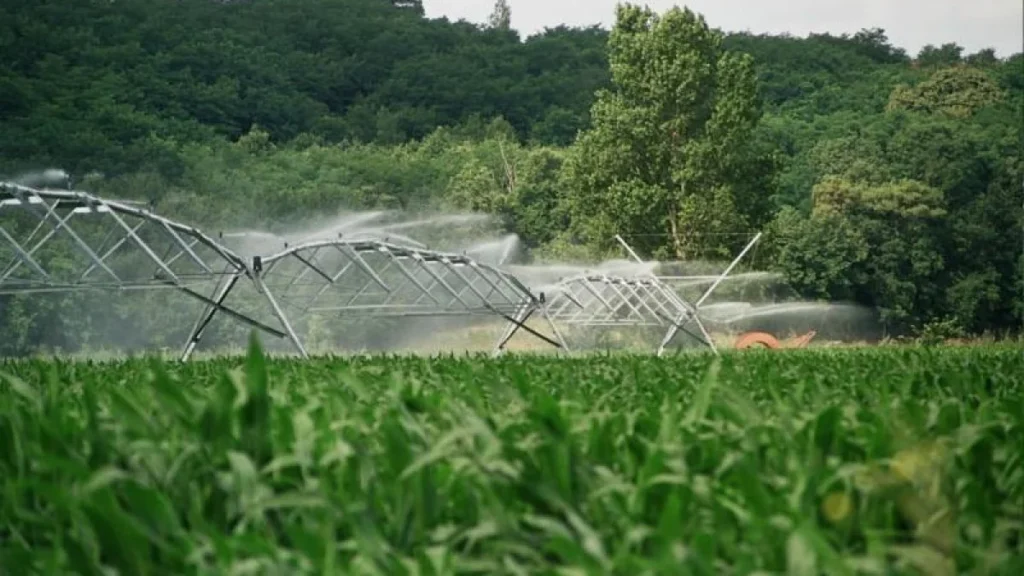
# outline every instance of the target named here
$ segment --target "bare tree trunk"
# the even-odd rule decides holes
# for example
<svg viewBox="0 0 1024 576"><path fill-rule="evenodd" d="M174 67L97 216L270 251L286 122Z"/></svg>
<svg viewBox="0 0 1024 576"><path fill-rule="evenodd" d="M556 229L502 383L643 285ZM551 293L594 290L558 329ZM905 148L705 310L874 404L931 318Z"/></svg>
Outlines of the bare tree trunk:
<svg viewBox="0 0 1024 576"><path fill-rule="evenodd" d="M674 213L668 218L670 229L670 234L674 252L677 259L681 260L685 260L685 253L684 242L680 234L675 213Z"/></svg>
<svg viewBox="0 0 1024 576"><path fill-rule="evenodd" d="M499 140L499 149L504 167L506 188L506 192L509 197L514 196L516 185L516 173L514 164L510 164L509 160L505 153L503 144Z"/></svg>

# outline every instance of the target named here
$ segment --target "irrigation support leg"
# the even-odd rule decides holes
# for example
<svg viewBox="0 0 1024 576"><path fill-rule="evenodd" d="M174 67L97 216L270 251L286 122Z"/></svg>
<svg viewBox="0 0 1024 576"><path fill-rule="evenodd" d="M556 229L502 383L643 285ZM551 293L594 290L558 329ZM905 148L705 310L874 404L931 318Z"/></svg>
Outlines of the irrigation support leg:
<svg viewBox="0 0 1024 576"><path fill-rule="evenodd" d="M761 238L762 233L758 232L753 238L705 292L699 300L692 305L692 311L685 317L681 318L671 327L659 346L657 354L661 356L664 352L666 347L689 320L695 321L703 336L704 343L717 355L718 351L710 335L699 316L700 307L711 295L714 291L729 275L732 271Z"/></svg>
<svg viewBox="0 0 1024 576"><path fill-rule="evenodd" d="M218 310L218 305L222 305L225 300L239 278L239 274L234 274L225 282L217 288L213 300L217 305L211 303L206 305L203 311L198 317L190 333L180 359L183 362L189 360L205 329L212 320Z"/></svg>
<svg viewBox="0 0 1024 576"><path fill-rule="evenodd" d="M698 341L703 343L709 347L713 353L718 354L717 348L714 344L710 335L696 315L694 314L681 318L671 326L661 342L657 351L657 356L662 356L667 347L679 332L683 332L689 335ZM689 320L694 320L697 324L704 338L702 338L685 329L685 326Z"/></svg>
<svg viewBox="0 0 1024 576"><path fill-rule="evenodd" d="M497 356L501 354L507 344L529 318L537 309L536 305L531 304L526 306L512 318L508 318L509 324L495 346L492 355Z"/></svg>
<svg viewBox="0 0 1024 576"><path fill-rule="evenodd" d="M628 243L620 235L616 234L615 238L624 248L632 258L638 262L638 263L643 264L644 262Z"/></svg>
<svg viewBox="0 0 1024 576"><path fill-rule="evenodd" d="M536 302L528 305L513 317L501 314L510 324L494 348L492 356L500 355L504 348L514 335L521 329L541 340L559 349L568 350L568 346L561 334L547 316L546 309ZM555 340L526 325L526 321L538 310L541 310L542 314L548 321L554 334Z"/></svg>
<svg viewBox="0 0 1024 576"><path fill-rule="evenodd" d="M564 351L569 352L570 350L569 346L563 335L550 316L546 303L542 308L541 312L544 319L547 323Z"/></svg>
<svg viewBox="0 0 1024 576"><path fill-rule="evenodd" d="M209 318L204 322L199 323L204 328L212 318L214 312L218 311L224 313L240 322L259 330L277 337L285 337L285 333L259 322L216 301L194 291L184 286L175 286L178 290L185 294L206 304L214 310L209 313Z"/></svg>
<svg viewBox="0 0 1024 576"><path fill-rule="evenodd" d="M708 289L704 294L694 305L694 310L699 309L704 302L713 292L728 276L732 271L761 238L762 234L759 232L745 247Z"/></svg>
<svg viewBox="0 0 1024 576"><path fill-rule="evenodd" d="M659 345L657 352L657 356L661 357L669 343L673 340L676 334L680 329L675 323L669 329L666 334L663 338Z"/></svg>
<svg viewBox="0 0 1024 576"><path fill-rule="evenodd" d="M714 354L718 355L718 350L709 332L706 328L703 323L698 316L694 316L693 319L697 325L701 332L704 337L705 342Z"/></svg>
<svg viewBox="0 0 1024 576"><path fill-rule="evenodd" d="M271 292L263 281L259 273L254 273L253 279L259 290L267 300L276 316L284 328L293 344L302 357L308 359L309 355L292 327L286 315L279 305Z"/></svg>

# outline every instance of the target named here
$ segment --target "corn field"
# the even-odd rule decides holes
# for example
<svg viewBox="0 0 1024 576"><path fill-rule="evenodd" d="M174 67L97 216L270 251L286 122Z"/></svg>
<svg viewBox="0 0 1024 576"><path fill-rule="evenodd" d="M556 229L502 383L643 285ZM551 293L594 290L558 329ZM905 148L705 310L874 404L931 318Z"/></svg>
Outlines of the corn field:
<svg viewBox="0 0 1024 576"><path fill-rule="evenodd" d="M0 364L0 574L73 574L138 576L153 574L359 574L404 575L497 574L702 574L1023 574L1024 565L1024 355L1020 348L1000 347L776 351L666 357L602 354L582 357L385 356L296 360L266 358L254 340L246 356L180 364L143 359L112 362L12 361Z"/></svg>

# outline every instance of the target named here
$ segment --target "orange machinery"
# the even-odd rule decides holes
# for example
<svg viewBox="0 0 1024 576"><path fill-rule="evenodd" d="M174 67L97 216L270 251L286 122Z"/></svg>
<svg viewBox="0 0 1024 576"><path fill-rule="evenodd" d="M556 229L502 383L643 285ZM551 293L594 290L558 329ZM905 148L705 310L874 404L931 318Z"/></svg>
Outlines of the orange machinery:
<svg viewBox="0 0 1024 576"><path fill-rule="evenodd" d="M769 333L756 331L748 332L741 334L737 339L735 343L735 348L740 349L745 349L755 347L761 347L769 349L790 348L805 348L817 333L813 330L789 341L780 341Z"/></svg>

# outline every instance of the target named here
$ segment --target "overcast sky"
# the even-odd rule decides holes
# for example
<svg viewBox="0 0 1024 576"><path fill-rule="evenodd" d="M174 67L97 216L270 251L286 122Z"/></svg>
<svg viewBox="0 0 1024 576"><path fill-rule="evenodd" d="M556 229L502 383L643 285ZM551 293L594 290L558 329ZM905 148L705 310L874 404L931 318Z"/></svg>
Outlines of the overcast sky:
<svg viewBox="0 0 1024 576"><path fill-rule="evenodd" d="M749 31L755 33L788 33L803 37L810 32L853 33L863 28L879 27L885 30L892 43L915 55L923 45L954 41L964 47L967 54L991 46L1001 58L1021 51L1024 44L1024 17L1021 0L656 0L632 0L637 4L646 4L660 13L674 5L685 5L705 16L710 26L728 31ZM573 26L599 24L608 29L613 22L616 0L509 0L512 13L512 26L526 36L563 23ZM422 0L429 17L447 16L451 20L464 19L482 24L492 10L495 0Z"/></svg>

